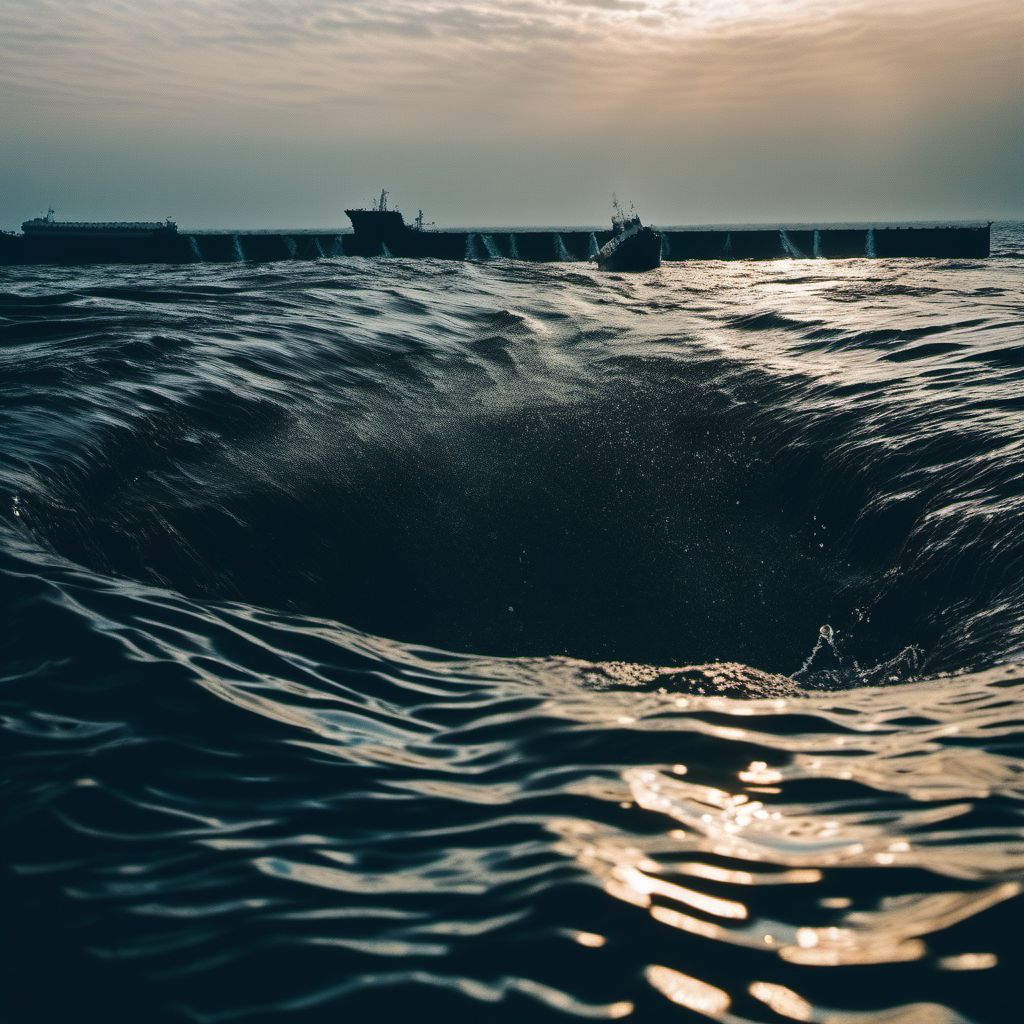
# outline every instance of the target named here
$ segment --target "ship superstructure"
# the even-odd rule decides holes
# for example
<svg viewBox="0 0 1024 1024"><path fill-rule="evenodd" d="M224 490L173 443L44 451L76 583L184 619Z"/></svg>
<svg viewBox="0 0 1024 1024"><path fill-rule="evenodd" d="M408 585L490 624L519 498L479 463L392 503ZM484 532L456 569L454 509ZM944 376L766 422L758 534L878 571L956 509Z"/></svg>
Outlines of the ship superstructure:
<svg viewBox="0 0 1024 1024"><path fill-rule="evenodd" d="M369 208L346 209L345 213L351 221L356 235L387 244L398 240L410 230L404 221L404 217L398 209L388 209L389 192L382 190L379 198L375 204Z"/></svg>

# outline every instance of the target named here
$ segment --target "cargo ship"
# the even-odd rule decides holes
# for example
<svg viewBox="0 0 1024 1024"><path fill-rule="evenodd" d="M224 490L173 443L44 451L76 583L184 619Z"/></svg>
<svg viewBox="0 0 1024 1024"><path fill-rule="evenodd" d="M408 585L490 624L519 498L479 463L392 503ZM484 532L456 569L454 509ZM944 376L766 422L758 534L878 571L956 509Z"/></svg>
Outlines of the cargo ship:
<svg viewBox="0 0 1024 1024"><path fill-rule="evenodd" d="M60 242L72 239L153 239L177 234L177 226L171 217L162 222L62 222L55 220L54 210L50 208L45 216L25 221L22 225L23 234L34 239Z"/></svg>
<svg viewBox="0 0 1024 1024"><path fill-rule="evenodd" d="M422 210L419 210L413 225L407 225L401 212L388 207L389 191L382 190L378 199L370 208L345 209L346 215L351 221L356 242L355 252L365 255L404 256L414 257L432 255L430 239L424 237L426 226ZM436 237L443 232L429 232Z"/></svg>
<svg viewBox="0 0 1024 1024"><path fill-rule="evenodd" d="M0 238L0 264L77 264L175 262L187 255L189 248L184 246L176 224L172 219L153 222L105 222L57 221L51 207L45 216L23 221L21 235L3 234Z"/></svg>

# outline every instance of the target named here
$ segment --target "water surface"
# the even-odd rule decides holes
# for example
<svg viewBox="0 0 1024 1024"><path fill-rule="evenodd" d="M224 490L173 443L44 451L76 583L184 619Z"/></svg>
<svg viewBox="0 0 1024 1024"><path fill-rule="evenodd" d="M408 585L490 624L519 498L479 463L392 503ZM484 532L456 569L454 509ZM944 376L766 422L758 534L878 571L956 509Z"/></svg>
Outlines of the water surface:
<svg viewBox="0 0 1024 1024"><path fill-rule="evenodd" d="M602 275L582 265L329 259L313 263L4 269L0 281L0 576L7 973L4 1019L19 1023L81 1018L131 1021L522 1020L1002 1022L1016 1017L1021 953L1024 583L1024 230L997 225L990 261L795 260L667 265L649 276Z"/></svg>

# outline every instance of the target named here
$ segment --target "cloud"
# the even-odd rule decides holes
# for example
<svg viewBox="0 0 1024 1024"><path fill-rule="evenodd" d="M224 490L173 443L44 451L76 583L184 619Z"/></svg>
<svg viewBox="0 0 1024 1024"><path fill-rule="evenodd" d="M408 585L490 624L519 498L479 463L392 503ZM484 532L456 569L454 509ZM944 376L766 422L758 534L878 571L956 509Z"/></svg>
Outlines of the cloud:
<svg viewBox="0 0 1024 1024"><path fill-rule="evenodd" d="M800 77L794 64L823 35L839 41L832 50L857 51L857 37L867 34L880 59L914 59L913 48L895 54L886 35L903 21L912 23L920 44L964 30L968 37L987 25L990 35L1008 22L1020 28L1020 5L1014 0L984 0L955 5L937 0L911 0L895 7L873 0L592 0L333 0L81 0L6 0L0 12L0 80L11 94L5 107L39 98L46 106L33 114L58 112L62 102L74 114L94 100L116 117L145 114L191 100L211 114L218 105L259 109L351 101L392 106L402 88L416 87L423 98L504 87L536 93L538 84L560 81L569 100L584 92L606 93L630 78L664 83L674 62L678 79L703 88L723 88L727 78L741 73L760 82L770 70L782 83Z"/></svg>

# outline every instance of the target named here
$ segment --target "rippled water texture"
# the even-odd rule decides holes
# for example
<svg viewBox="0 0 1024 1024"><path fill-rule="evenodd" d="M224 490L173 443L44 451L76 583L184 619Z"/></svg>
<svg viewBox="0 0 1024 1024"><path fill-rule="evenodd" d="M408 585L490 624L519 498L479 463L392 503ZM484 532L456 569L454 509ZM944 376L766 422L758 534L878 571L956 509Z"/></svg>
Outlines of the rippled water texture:
<svg viewBox="0 0 1024 1024"><path fill-rule="evenodd" d="M988 262L806 261L674 264L648 276L603 276L584 266L343 259L255 266L7 268L0 277L0 734L3 738L4 1021L553 1021L580 1018L682 1021L943 1024L1017 1020L1021 971L1024 763L1024 228L1000 225Z"/></svg>

